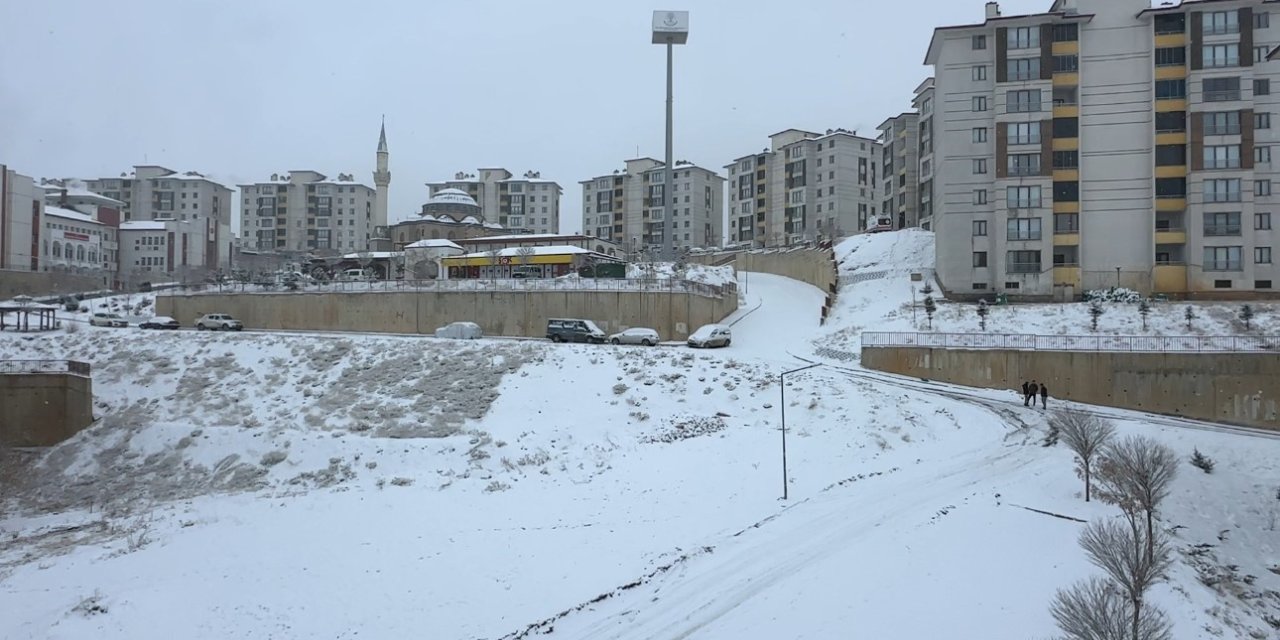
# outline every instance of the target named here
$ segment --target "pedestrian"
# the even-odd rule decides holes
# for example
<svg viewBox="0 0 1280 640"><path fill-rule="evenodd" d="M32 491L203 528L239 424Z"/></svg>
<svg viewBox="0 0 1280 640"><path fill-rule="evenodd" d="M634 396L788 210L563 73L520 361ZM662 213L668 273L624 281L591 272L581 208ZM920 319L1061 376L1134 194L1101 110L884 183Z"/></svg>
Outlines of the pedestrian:
<svg viewBox="0 0 1280 640"><path fill-rule="evenodd" d="M1024 399L1024 406L1028 406L1030 399L1031 395L1030 388L1030 383L1024 380L1022 384L1022 392Z"/></svg>
<svg viewBox="0 0 1280 640"><path fill-rule="evenodd" d="M1046 384L1040 384L1041 409L1047 409L1047 401L1048 393Z"/></svg>
<svg viewBox="0 0 1280 640"><path fill-rule="evenodd" d="M1036 399L1039 391L1039 387L1036 381L1032 380L1029 387L1029 394L1030 406L1035 408L1036 404Z"/></svg>

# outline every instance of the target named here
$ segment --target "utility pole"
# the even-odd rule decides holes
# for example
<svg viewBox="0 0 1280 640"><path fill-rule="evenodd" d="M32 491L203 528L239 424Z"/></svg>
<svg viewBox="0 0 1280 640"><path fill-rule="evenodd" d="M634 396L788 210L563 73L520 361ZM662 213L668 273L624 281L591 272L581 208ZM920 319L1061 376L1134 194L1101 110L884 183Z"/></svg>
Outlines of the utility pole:
<svg viewBox="0 0 1280 640"><path fill-rule="evenodd" d="M664 170L662 238L662 259L668 261L674 259L673 241L674 237L673 206L674 199L673 116L673 46L677 44L686 44L688 35L688 11L653 11L652 44L666 44L665 163Z"/></svg>

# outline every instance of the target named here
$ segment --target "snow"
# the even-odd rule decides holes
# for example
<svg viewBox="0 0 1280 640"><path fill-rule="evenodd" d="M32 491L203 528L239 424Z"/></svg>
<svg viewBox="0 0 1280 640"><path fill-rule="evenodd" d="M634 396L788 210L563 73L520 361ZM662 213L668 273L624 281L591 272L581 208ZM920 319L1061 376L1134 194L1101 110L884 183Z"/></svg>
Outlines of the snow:
<svg viewBox="0 0 1280 640"><path fill-rule="evenodd" d="M83 223L100 225L102 223L94 219L93 216L79 212L79 211L46 205L44 211L46 215L68 219Z"/></svg>
<svg viewBox="0 0 1280 640"><path fill-rule="evenodd" d="M124 205L123 201L112 199L79 186L61 186L51 183L49 184L37 185L46 191L46 198L57 195L60 195L62 191L66 191L68 197L73 198L90 199L102 203L118 205Z"/></svg>
<svg viewBox="0 0 1280 640"><path fill-rule="evenodd" d="M523 255L539 256L544 255L589 254L612 260L613 259L585 248L565 245L557 246L533 246L504 248L497 251L499 257L517 257ZM451 257L453 259L489 257L493 254L489 251L465 254L461 256Z"/></svg>
<svg viewBox="0 0 1280 640"><path fill-rule="evenodd" d="M483 236L467 239L468 242L484 242L521 241L538 240L552 238L582 239L587 236L569 234L569 235L554 233L542 233L540 234L515 234L488 236Z"/></svg>
<svg viewBox="0 0 1280 640"><path fill-rule="evenodd" d="M342 259L347 260L357 260L367 257L373 259L388 259L402 257L405 253L402 251L369 251L342 255Z"/></svg>
<svg viewBox="0 0 1280 640"><path fill-rule="evenodd" d="M127 221L121 222L119 227L121 231L161 231L166 229L165 222L153 220L139 220L137 221Z"/></svg>
<svg viewBox="0 0 1280 640"><path fill-rule="evenodd" d="M463 224L480 224L480 220L473 216L467 216L460 222Z"/></svg>
<svg viewBox="0 0 1280 640"><path fill-rule="evenodd" d="M406 245L404 249L440 248L445 248L456 249L460 251L465 251L461 246L447 239L423 239Z"/></svg>
<svg viewBox="0 0 1280 640"><path fill-rule="evenodd" d="M734 268L730 266L713 266L688 263L685 267L683 275L679 278L698 283L717 286L723 286L734 283L736 279ZM627 277L638 279L670 279L678 277L675 263L654 262L648 263L640 263L629 263L627 267Z"/></svg>
<svg viewBox="0 0 1280 640"><path fill-rule="evenodd" d="M1084 524L1041 512L1088 520L1115 516L1115 508L1084 500L1066 448L1042 446L1047 416L1000 391L964 389L832 364L786 376L787 500L781 498L779 372L815 362L813 339L857 326L901 322L901 307L842 307L825 328L817 320L825 292L779 276L738 273L744 304L731 318L733 345L719 350L568 345L516 340L458 341L350 334L158 332L99 328L36 336L0 335L0 358L72 358L92 362L99 423L41 456L33 475L49 508L0 511L0 637L93 638L351 637L546 638L1033 638L1056 634L1047 606L1055 590L1096 572L1075 542ZM1212 476L1183 464L1160 516L1179 550L1170 578L1149 596L1173 618L1177 637L1275 637L1262 616L1280 616L1277 532L1280 440L1246 431L1112 409L1091 409L1111 418L1121 433L1154 436L1185 458L1196 448L1219 462ZM874 253L897 256L892 276L844 285L840 295L854 300L903 299L913 254L929 244L904 232L865 238L839 248L847 264L875 266Z"/></svg>

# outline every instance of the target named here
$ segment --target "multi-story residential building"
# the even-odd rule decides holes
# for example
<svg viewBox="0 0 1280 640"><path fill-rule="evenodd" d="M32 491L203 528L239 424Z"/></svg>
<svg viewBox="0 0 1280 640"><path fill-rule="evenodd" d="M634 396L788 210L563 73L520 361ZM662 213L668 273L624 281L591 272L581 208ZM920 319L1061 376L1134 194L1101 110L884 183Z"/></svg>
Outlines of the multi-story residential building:
<svg viewBox="0 0 1280 640"><path fill-rule="evenodd" d="M583 234L615 242L630 253L660 249L663 244L665 172L663 162L650 158L639 158L626 161L624 170L580 182L583 189ZM684 161L675 163L673 174L673 246L678 250L722 245L724 225L724 178L712 171Z"/></svg>
<svg viewBox="0 0 1280 640"><path fill-rule="evenodd" d="M339 174L335 180L315 171L297 170L282 174L271 174L269 181L238 185L241 193L241 231L246 245L257 250L281 253L312 253L333 255L368 249L376 226L385 226L385 220L380 221L375 218L377 190L356 182L351 174Z"/></svg>
<svg viewBox="0 0 1280 640"><path fill-rule="evenodd" d="M728 172L729 190L728 234L732 244L750 243L754 246L779 246L801 241L850 235L866 228L868 219L875 220L878 208L876 166L881 160L880 144L875 140L860 137L850 130L834 129L822 134L793 129L770 135L771 147L759 153L741 157L725 167Z"/></svg>
<svg viewBox="0 0 1280 640"><path fill-rule="evenodd" d="M104 284L110 284L114 279L115 265L106 260L103 244L110 228L95 219L93 215L76 210L45 205L41 243L41 270L66 271L104 276Z"/></svg>
<svg viewBox="0 0 1280 640"><path fill-rule="evenodd" d="M40 271L40 221L43 210L43 191L36 186L32 178L18 173L0 163L0 270Z"/></svg>
<svg viewBox="0 0 1280 640"><path fill-rule="evenodd" d="M1269 0L1199 0L1152 8L1146 0L1056 0L1047 13L1004 17L996 3L988 3L984 23L936 29L925 62L934 66L939 110L936 179L941 197L934 202L938 274L945 288L960 295L998 291L1023 296L1069 298L1087 290L1119 285L1146 292L1186 296L1273 292L1271 210L1274 206L1271 119L1276 106L1270 87L1280 65L1267 59L1280 37L1270 24Z"/></svg>
<svg viewBox="0 0 1280 640"><path fill-rule="evenodd" d="M529 171L517 178L509 171L503 168L480 168L476 174L458 172L452 180L427 184L431 197L446 189L461 190L475 200L480 207L482 219L509 228L526 229L533 233L559 233L561 185L552 180L542 179L538 171Z"/></svg>
<svg viewBox="0 0 1280 640"><path fill-rule="evenodd" d="M116 276L119 271L119 227L123 202L94 193L73 181L40 179L39 187L44 190L46 212L44 240L41 244L42 266L44 270L72 267L78 271L102 274L107 285L121 284ZM53 221L48 219L55 208L78 216L87 216L89 221L83 229L70 228L67 221ZM67 253L66 246L77 242L90 245L86 255L94 256L84 265L85 260ZM56 251L50 240L60 240L63 247L61 251Z"/></svg>
<svg viewBox="0 0 1280 640"><path fill-rule="evenodd" d="M913 105L918 115L918 136L919 140L918 151L917 208L919 227L928 230L932 229L933 203L934 194L933 185L935 159L934 152L934 78L928 78L915 89Z"/></svg>
<svg viewBox="0 0 1280 640"><path fill-rule="evenodd" d="M919 150L920 139L919 132L920 114L913 112L905 112L897 116L889 118L879 126L881 151L881 183L880 187L881 215L889 217L894 229L918 226L919 217L918 206Z"/></svg>

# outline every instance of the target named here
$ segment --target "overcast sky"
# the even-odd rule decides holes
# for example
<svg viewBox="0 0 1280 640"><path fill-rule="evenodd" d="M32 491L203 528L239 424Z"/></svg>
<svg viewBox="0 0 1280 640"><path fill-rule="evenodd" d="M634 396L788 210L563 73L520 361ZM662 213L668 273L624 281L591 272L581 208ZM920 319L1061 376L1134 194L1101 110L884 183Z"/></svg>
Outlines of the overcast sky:
<svg viewBox="0 0 1280 640"><path fill-rule="evenodd" d="M728 161L766 147L768 134L792 127L820 131L841 126L872 137L879 122L910 107L911 90L929 74L922 60L934 26L982 21L983 0L790 0L680 0L672 5L636 0L463 1L209 0L2 0L0 10L0 162L32 177L106 177L144 163L203 172L233 184L265 179L273 172L312 168L328 175L349 171L371 186L379 118L386 114L393 177L388 215L393 222L411 216L426 198L425 183L483 167L505 167L518 175L531 168L563 185L562 228L573 232L581 228L580 180L612 172L630 157L663 155L665 61L663 47L649 44L652 9L690 10L690 43L676 49L675 156L720 171ZM1005 14L1045 11L1051 0L1007 0L1000 3Z"/></svg>

